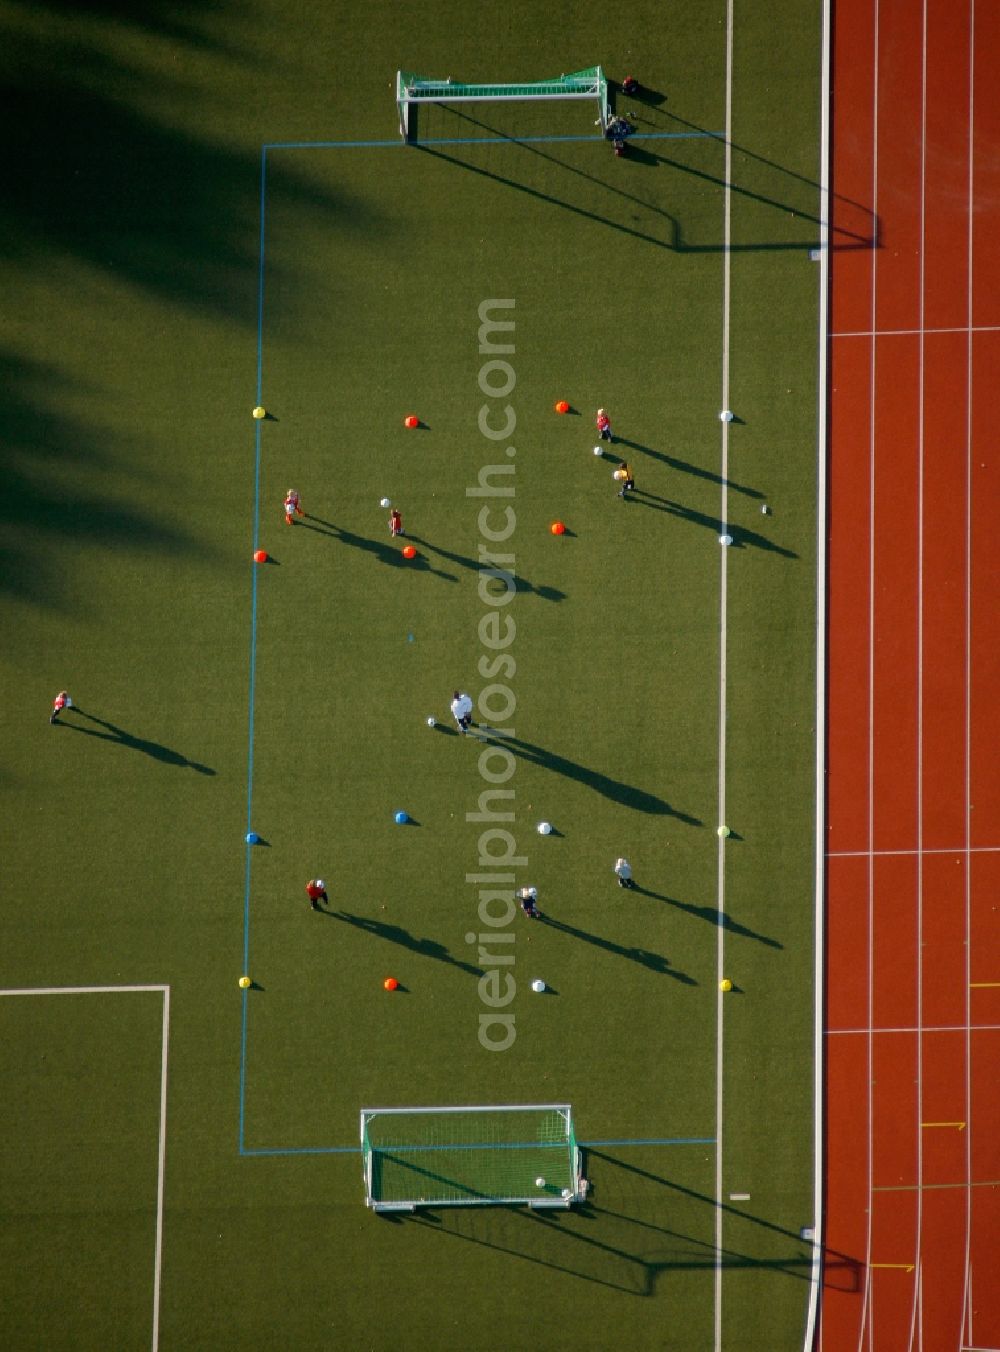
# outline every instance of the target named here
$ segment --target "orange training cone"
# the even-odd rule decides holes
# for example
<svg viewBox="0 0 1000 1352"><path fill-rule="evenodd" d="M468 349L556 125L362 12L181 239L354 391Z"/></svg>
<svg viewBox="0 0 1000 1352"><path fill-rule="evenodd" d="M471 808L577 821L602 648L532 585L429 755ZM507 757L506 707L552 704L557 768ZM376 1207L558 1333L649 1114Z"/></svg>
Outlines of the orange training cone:
<svg viewBox="0 0 1000 1352"><path fill-rule="evenodd" d="M555 405L555 411L559 414L567 414L570 410L570 404L564 400L559 400Z"/></svg>
<svg viewBox="0 0 1000 1352"><path fill-rule="evenodd" d="M269 557L266 551L262 549L258 549L253 553L253 558L256 563L266 563Z"/></svg>
<svg viewBox="0 0 1000 1352"><path fill-rule="evenodd" d="M385 990L391 992L399 988L399 983L397 979L393 977L387 977L383 984Z"/></svg>
<svg viewBox="0 0 1000 1352"><path fill-rule="evenodd" d="M416 557L417 551L413 545L407 544L402 550L403 557L407 559L412 559Z"/></svg>
<svg viewBox="0 0 1000 1352"><path fill-rule="evenodd" d="M550 527L551 534L558 536L564 534L566 530L565 524L561 521L557 520L552 523Z"/></svg>
<svg viewBox="0 0 1000 1352"><path fill-rule="evenodd" d="M404 424L406 428L411 429L419 428L420 419L415 415L410 414L404 420Z"/></svg>

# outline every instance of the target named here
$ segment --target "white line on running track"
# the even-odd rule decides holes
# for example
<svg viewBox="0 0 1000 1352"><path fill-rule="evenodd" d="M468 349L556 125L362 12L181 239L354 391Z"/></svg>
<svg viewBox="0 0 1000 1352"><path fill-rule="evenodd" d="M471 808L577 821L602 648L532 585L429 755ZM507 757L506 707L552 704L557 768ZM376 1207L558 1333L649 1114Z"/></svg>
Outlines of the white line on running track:
<svg viewBox="0 0 1000 1352"><path fill-rule="evenodd" d="M924 1091L923 1074L923 873L922 860L924 817L923 785L924 651L925 473L925 332L927 132L927 0L923 0L921 42L921 135L920 190L918 336L917 429L917 617L916 724L916 814L918 859L916 895L916 929L914 959L916 970L916 1116L915 1120L917 1180L922 1189L924 1168L922 1132ZM914 1340L922 1351L922 1249L923 1190L917 1192L914 1252L917 1258L917 1279L914 1284L909 1343L909 1352L913 1352Z"/></svg>
<svg viewBox="0 0 1000 1352"><path fill-rule="evenodd" d="M16 988L0 989L0 996L39 996L138 993L160 993L163 997L163 1014L161 1036L160 1110L157 1156L157 1184L151 1349L157 1352L159 1343L160 1287L161 1283L166 1127L167 1070L169 1035L169 986L164 984L137 985Z"/></svg>
<svg viewBox="0 0 1000 1352"><path fill-rule="evenodd" d="M975 0L969 0L969 70L967 196L967 371L965 519L965 704L964 787L966 860L965 865L965 1004L966 1026L965 1064L965 1160L967 1187L965 1214L965 1254L963 1280L963 1341L973 1344L971 1287L972 1177L972 1140L974 1128L972 1106L971 971L972 930L971 921L971 862L969 858L971 830L971 620L972 598L971 553L972 509L971 503L973 366L972 357L974 190L974 104Z"/></svg>
<svg viewBox="0 0 1000 1352"><path fill-rule="evenodd" d="M919 1029L915 1026L885 1026L883 1027L865 1027L830 1029L825 1030L827 1036L897 1034L915 1034ZM1000 1023L964 1024L924 1026L919 1030L926 1034L939 1033L960 1033L967 1034L980 1031L1000 1031Z"/></svg>
<svg viewBox="0 0 1000 1352"><path fill-rule="evenodd" d="M831 334L830 338L877 338L893 336L910 336L953 333L968 334L975 332L994 332L1000 330L1000 325L974 325L970 325L873 330L843 331Z"/></svg>
<svg viewBox="0 0 1000 1352"><path fill-rule="evenodd" d="M918 847L913 849L877 850L845 850L827 851L826 858L838 858L857 857L861 858L898 856L903 857L935 855L961 855L1000 852L1000 846L971 847L967 844L951 847Z"/></svg>
<svg viewBox="0 0 1000 1352"><path fill-rule="evenodd" d="M874 955L874 861L871 851L874 847L874 642L875 571L874 554L875 530L875 431L876 343L871 339L869 359L869 528L868 663L868 709L867 828L869 853L867 865L867 1023L873 1025ZM864 1285L859 1319L857 1349L861 1352L872 1313L871 1252L872 1240L874 1110L872 1084L873 1076L873 1039L870 1033L866 1040L866 1184ZM874 219L878 220L879 46L879 1L875 0L873 22L872 139L872 210ZM872 334L877 331L877 293L878 249L871 249L870 308Z"/></svg>
<svg viewBox="0 0 1000 1352"><path fill-rule="evenodd" d="M723 1075L724 997L719 985L724 975L724 926L718 925L716 940L716 1110L713 1335L715 1352L721 1352L722 1334L723 1154ZM729 371L730 353L732 115L733 67L733 0L727 0L726 23L726 84L724 186L724 221L721 410L730 409ZM720 546L720 602L718 824L726 822L726 791L727 567L728 549ZM724 419L721 423L721 519L724 532L727 524L728 438L730 424ZM717 841L717 908L720 916L725 911L725 843L721 835Z"/></svg>

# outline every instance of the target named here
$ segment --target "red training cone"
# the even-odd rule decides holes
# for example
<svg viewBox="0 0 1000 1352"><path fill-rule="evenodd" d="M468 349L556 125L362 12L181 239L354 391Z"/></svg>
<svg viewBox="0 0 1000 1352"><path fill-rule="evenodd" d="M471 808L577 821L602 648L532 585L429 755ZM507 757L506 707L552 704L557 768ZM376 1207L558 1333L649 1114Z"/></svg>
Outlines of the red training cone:
<svg viewBox="0 0 1000 1352"><path fill-rule="evenodd" d="M417 551L413 545L407 544L402 550L403 557L407 559L412 559L416 557Z"/></svg>
<svg viewBox="0 0 1000 1352"><path fill-rule="evenodd" d="M559 414L567 414L570 410L570 405L566 400L561 400L555 403L555 411Z"/></svg>
<svg viewBox="0 0 1000 1352"><path fill-rule="evenodd" d="M269 557L266 551L262 549L258 549L253 553L253 558L256 563L266 563Z"/></svg>
<svg viewBox="0 0 1000 1352"><path fill-rule="evenodd" d="M566 529L565 524L561 521L557 520L550 525L550 530L553 535L561 535L565 533Z"/></svg>
<svg viewBox="0 0 1000 1352"><path fill-rule="evenodd" d="M404 426L410 429L414 429L419 427L420 419L415 415L410 414L404 420Z"/></svg>

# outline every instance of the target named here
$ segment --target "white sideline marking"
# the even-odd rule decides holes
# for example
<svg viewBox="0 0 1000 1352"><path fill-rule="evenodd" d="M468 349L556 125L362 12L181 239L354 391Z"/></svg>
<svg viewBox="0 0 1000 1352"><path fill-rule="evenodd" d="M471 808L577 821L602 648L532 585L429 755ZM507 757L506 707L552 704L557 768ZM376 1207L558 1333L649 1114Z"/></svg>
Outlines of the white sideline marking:
<svg viewBox="0 0 1000 1352"><path fill-rule="evenodd" d="M721 1352L722 1336L723 1146L724 996L718 986L725 974L724 929L720 924L717 928L716 959L716 1117L714 1254L713 1343L715 1352ZM721 409L730 409L729 371L730 361L732 113L733 76L733 0L726 0L726 102L725 125L723 293ZM727 597L727 563L729 551L723 547L720 551L720 625L718 823L726 821ZM721 424L721 495L720 514L724 527L727 521L728 438L730 423L724 420ZM717 906L720 916L725 909L725 841L719 837L717 844Z"/></svg>
<svg viewBox="0 0 1000 1352"><path fill-rule="evenodd" d="M166 1124L167 1074L169 1031L169 985L119 985L107 986L16 988L0 989L0 996L43 996L122 993L160 993L163 997L163 1015L161 1039L160 1111L159 1118L157 1162L157 1193L154 1256L152 1328L151 1345L152 1352L158 1352L159 1342L160 1290L161 1283Z"/></svg>
<svg viewBox="0 0 1000 1352"><path fill-rule="evenodd" d="M812 1242L809 1297L802 1352L813 1352L820 1309L824 1232L825 1057L824 1020L826 959L825 944L826 874L824 853L827 829L826 815L827 587L828 442L829 373L828 364L829 313L830 199L831 2L824 0L822 15L821 84L820 199L819 351L817 429L817 488L816 539L817 553L815 650L817 675L816 700L814 887L814 965L813 1210L812 1226L802 1228L802 1237Z"/></svg>

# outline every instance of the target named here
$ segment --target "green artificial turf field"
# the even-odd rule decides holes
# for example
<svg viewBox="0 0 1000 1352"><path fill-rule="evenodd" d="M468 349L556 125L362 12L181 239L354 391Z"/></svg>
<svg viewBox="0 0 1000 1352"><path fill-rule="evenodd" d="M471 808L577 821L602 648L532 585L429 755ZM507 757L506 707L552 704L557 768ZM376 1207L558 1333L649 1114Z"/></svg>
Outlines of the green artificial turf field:
<svg viewBox="0 0 1000 1352"><path fill-rule="evenodd" d="M800 1347L811 1293L814 1151L817 378L821 12L783 0L764 17L736 12L728 156L725 4L637 5L612 23L582 4L307 11L273 0L247 7L97 3L85 13L55 1L8 9L4 74L17 116L6 212L7 422L3 444L3 962L0 1003L0 1171L0 1345L12 1348L607 1348ZM365 1208L357 1116L364 1106L570 1102L590 1196L569 1212L477 1207L378 1218ZM619 162L596 134L592 104L475 104L422 108L414 147L396 138L395 70L484 79L538 78L594 64L644 80L630 154ZM456 686L486 702L471 736L457 736L447 705ZM537 885L542 921L510 913L511 887ZM414 561L389 538L382 496L401 507ZM617 440L594 457L596 406L608 406ZM302 887L322 874L331 894L324 915L310 912ZM621 502L611 472L621 458L635 471L636 498ZM62 686L79 705L52 729L45 715ZM296 487L307 515L289 530L280 503ZM611 868L630 857L639 888L618 889ZM719 422L726 376L734 423Z"/></svg>

